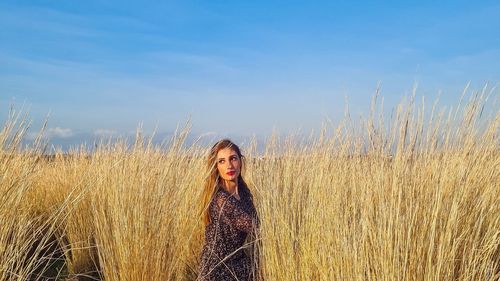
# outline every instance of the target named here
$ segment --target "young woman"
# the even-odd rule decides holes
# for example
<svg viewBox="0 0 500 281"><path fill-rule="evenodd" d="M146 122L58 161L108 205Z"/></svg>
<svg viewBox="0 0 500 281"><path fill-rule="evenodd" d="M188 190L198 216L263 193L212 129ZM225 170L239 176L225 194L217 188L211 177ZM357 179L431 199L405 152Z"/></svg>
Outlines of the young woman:
<svg viewBox="0 0 500 281"><path fill-rule="evenodd" d="M202 215L205 228L205 243L201 255L201 261L199 271L198 280L215 280L219 281L240 280L253 280L253 269L256 265L245 252L243 246L248 234L256 230L260 224L253 202L253 197L241 175L241 171L243 167L243 156L238 147L228 139L224 139L217 142L210 151L208 158L208 167L209 175L205 182L202 203L203 210Z"/></svg>

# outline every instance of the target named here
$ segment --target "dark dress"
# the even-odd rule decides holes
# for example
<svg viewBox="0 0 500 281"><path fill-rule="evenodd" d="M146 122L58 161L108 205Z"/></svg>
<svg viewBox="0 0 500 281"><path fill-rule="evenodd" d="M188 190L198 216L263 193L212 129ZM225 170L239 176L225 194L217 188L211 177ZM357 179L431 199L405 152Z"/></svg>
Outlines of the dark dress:
<svg viewBox="0 0 500 281"><path fill-rule="evenodd" d="M199 271L198 280L212 281L247 280L253 280L252 269L253 264L250 258L244 251L243 246L248 234L254 231L259 227L259 220L250 194L243 188L239 189L240 200L233 196L222 187L218 187L209 206L209 212L211 223L205 227L205 243L201 255L201 261Z"/></svg>

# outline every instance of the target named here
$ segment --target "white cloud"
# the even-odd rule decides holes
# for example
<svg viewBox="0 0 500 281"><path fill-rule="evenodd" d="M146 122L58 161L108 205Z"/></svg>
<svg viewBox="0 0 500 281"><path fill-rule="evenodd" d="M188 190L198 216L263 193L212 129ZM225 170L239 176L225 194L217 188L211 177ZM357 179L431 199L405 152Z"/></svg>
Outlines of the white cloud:
<svg viewBox="0 0 500 281"><path fill-rule="evenodd" d="M50 138L56 137L57 138L68 138L74 136L74 132L69 128L53 127L55 128L50 128L46 130L45 135Z"/></svg>
<svg viewBox="0 0 500 281"><path fill-rule="evenodd" d="M115 135L118 133L114 130L106 129L98 129L94 131L93 134L98 137L110 137Z"/></svg>

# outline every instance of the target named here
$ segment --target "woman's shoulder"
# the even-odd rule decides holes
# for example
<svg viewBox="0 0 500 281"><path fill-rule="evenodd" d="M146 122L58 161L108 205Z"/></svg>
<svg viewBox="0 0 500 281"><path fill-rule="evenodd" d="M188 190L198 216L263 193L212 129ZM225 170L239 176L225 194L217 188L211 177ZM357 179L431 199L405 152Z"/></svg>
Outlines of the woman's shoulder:
<svg viewBox="0 0 500 281"><path fill-rule="evenodd" d="M216 190L213 195L213 201L224 200L228 199L230 196L230 194L220 186L216 188Z"/></svg>
<svg viewBox="0 0 500 281"><path fill-rule="evenodd" d="M221 199L226 200L232 198L235 200L238 200L226 190L223 187L219 186L214 193L213 198L216 199ZM250 200L251 202L253 198L253 197L249 191L248 188L242 188L238 191L241 198L245 198Z"/></svg>
<svg viewBox="0 0 500 281"><path fill-rule="evenodd" d="M225 189L220 186L219 185L216 189L215 195L218 196L226 196L226 197L230 195Z"/></svg>

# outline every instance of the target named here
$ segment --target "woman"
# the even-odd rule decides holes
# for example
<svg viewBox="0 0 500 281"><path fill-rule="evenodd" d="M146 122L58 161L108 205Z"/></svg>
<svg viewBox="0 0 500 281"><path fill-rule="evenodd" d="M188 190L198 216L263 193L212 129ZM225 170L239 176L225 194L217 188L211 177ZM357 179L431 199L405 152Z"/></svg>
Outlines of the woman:
<svg viewBox="0 0 500 281"><path fill-rule="evenodd" d="M209 175L204 186L202 204L203 210L202 215L205 228L205 244L202 251L198 280L215 280L219 281L232 280L253 280L252 269L256 266L245 252L243 246L248 234L253 232L259 225L259 220L253 202L253 198L241 174L243 166L243 156L238 147L228 139L223 139L216 143L210 151L208 158L208 165Z"/></svg>

